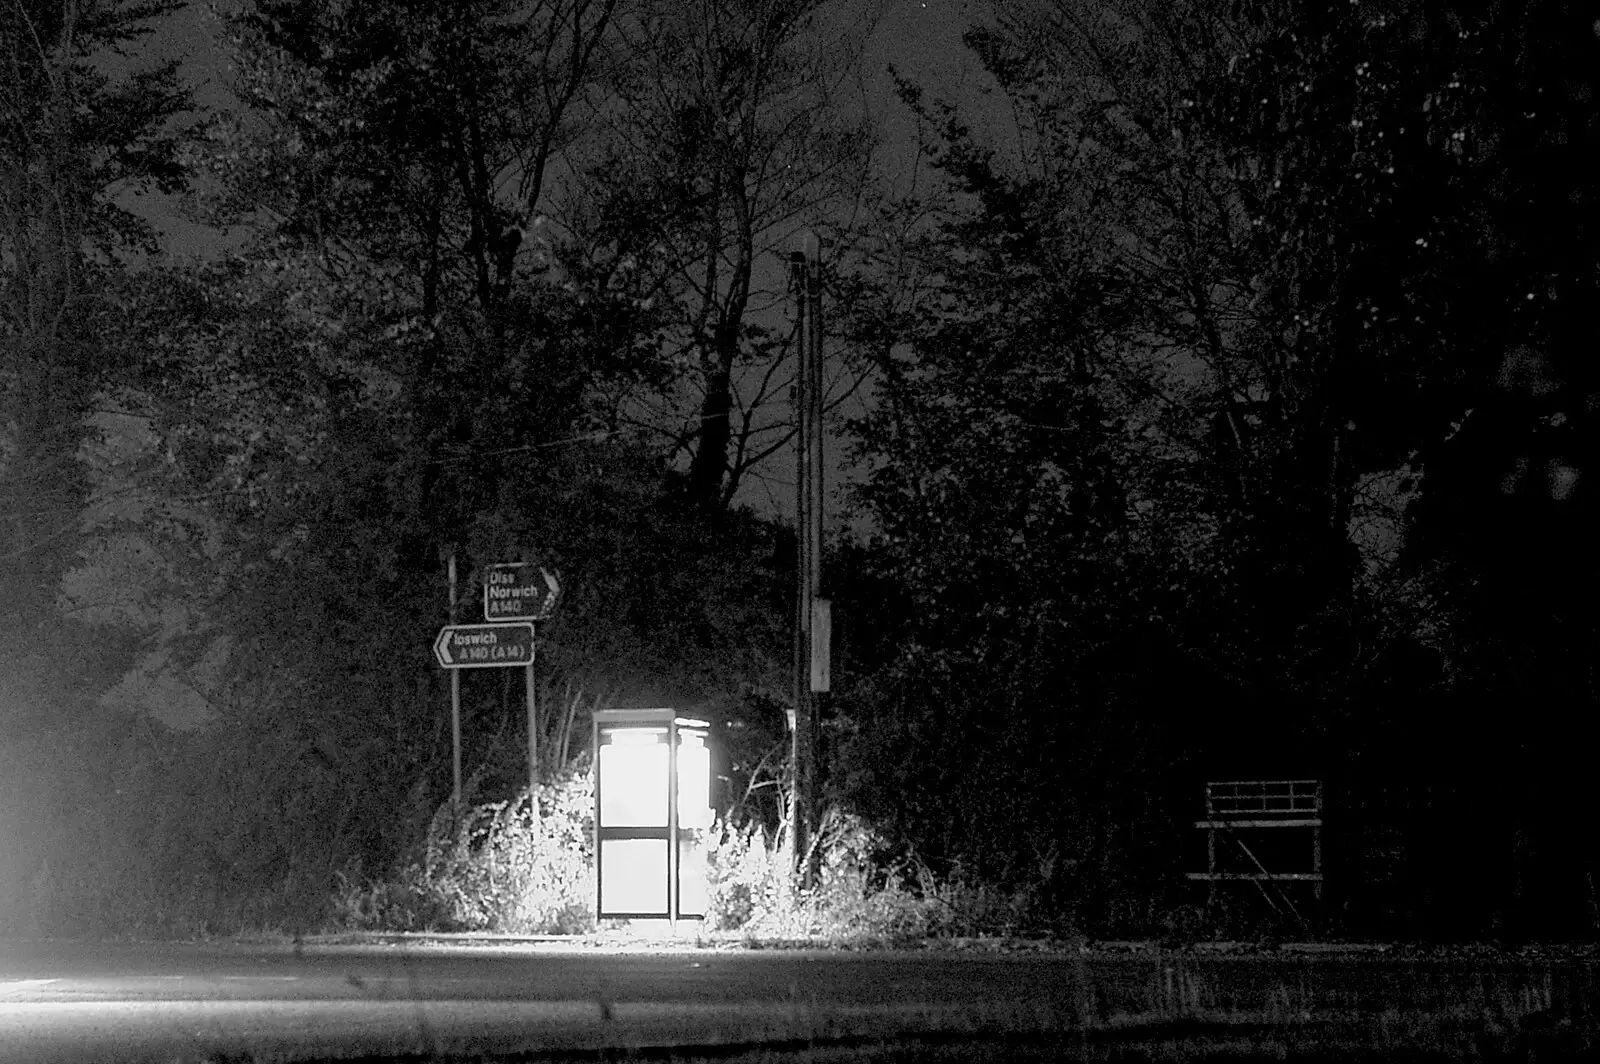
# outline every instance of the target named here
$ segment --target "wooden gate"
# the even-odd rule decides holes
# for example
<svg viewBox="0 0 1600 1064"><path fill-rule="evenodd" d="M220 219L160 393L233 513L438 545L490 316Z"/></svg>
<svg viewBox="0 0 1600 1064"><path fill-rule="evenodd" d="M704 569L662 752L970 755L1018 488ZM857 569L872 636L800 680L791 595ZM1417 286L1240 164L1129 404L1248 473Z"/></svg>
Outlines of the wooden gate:
<svg viewBox="0 0 1600 1064"><path fill-rule="evenodd" d="M1283 883L1309 882L1317 899L1321 900L1323 879L1322 862L1323 792L1321 780L1259 780L1255 781L1215 781L1206 783L1205 818L1194 823L1207 833L1207 871L1188 873L1188 878L1209 883L1208 904L1214 899L1218 883L1231 881L1254 882L1271 908L1281 913L1280 902L1302 925L1306 923L1283 888ZM1279 862L1281 845L1265 861L1258 853L1264 840L1286 829L1309 833L1310 870L1287 870Z"/></svg>

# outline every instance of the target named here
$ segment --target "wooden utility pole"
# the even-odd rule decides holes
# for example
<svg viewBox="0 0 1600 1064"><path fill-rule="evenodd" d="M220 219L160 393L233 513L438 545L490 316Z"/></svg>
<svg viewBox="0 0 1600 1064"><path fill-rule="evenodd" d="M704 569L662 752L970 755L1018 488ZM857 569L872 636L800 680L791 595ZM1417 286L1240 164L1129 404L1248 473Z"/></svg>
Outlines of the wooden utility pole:
<svg viewBox="0 0 1600 1064"><path fill-rule="evenodd" d="M807 509L808 498L807 425L809 409L806 392L809 337L806 327L808 296L808 265L803 251L791 255L790 287L795 299L795 328L796 354L791 399L795 428L795 490L796 578L793 615L792 706L790 714L791 746L791 797L788 813L789 845L796 872L802 872L805 852L809 847L807 786L810 751L807 741L808 688L806 673L809 619L806 615L809 585L808 564L809 543Z"/></svg>
<svg viewBox="0 0 1600 1064"><path fill-rule="evenodd" d="M796 426L796 574L793 661L793 709L791 723L792 800L790 814L790 842L798 874L809 884L815 865L812 835L816 822L817 696L827 689L827 632L826 605L819 602L824 506L823 416L825 392L823 380L820 256L796 251L791 257L791 291L795 297L796 371L791 396Z"/></svg>

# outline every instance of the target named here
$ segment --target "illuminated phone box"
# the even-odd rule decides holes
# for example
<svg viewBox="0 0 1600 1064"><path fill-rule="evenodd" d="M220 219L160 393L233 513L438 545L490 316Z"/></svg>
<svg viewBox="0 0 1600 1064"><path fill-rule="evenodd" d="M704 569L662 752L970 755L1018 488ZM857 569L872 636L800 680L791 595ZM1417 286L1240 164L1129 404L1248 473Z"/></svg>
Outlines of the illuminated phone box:
<svg viewBox="0 0 1600 1064"><path fill-rule="evenodd" d="M705 835L712 825L708 723L677 716L672 709L598 710L594 713L597 914L600 919L655 919L704 918L708 900Z"/></svg>

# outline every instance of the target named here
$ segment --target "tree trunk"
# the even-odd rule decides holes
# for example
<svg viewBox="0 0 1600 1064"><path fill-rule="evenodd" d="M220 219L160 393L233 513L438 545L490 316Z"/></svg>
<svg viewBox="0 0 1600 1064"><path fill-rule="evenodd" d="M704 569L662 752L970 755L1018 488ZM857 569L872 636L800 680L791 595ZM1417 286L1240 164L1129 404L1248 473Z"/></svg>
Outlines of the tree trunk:
<svg viewBox="0 0 1600 1064"><path fill-rule="evenodd" d="M737 330L721 324L716 330L713 353L704 361L704 394L701 404L697 440L688 475L688 489L691 500L698 506L710 510L720 508L723 498L723 481L728 468L728 452L732 435L730 425L733 406L732 383L732 367L738 347Z"/></svg>

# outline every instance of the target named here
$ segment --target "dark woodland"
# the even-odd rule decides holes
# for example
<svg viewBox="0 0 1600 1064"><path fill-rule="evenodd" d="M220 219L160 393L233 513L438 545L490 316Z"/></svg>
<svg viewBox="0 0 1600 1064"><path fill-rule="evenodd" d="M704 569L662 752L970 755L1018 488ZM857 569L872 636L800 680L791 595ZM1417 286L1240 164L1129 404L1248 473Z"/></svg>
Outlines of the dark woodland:
<svg viewBox="0 0 1600 1064"><path fill-rule="evenodd" d="M427 652L448 611L445 563L457 556L469 612L482 565L536 556L561 574L561 609L539 632L540 772L585 773L591 711L667 705L713 723L719 815L775 829L785 815L794 576L791 298L783 265L803 231L821 238L832 489L821 588L833 604L832 689L821 701L817 802L871 824L879 863L977 883L1008 899L1009 929L1122 937L1209 935L1512 941L1592 938L1600 928L1600 797L1588 729L1600 715L1600 455L1600 20L1573 2L1006 0L964 40L992 87L981 113L897 70L898 103L919 137L915 174L882 171L881 132L849 97L860 43L830 5L813 0L256 0L205 16L228 60L225 104L202 102L162 35L184 6L165 0L17 0L0 8L0 935L158 933L326 926L336 885L403 866L452 797L448 680ZM1205 784L1233 780L1321 780L1323 885L1203 884ZM486 669L463 684L463 758L471 802L508 801L528 786L521 684ZM213 235L204 253L173 254L172 219Z"/></svg>

